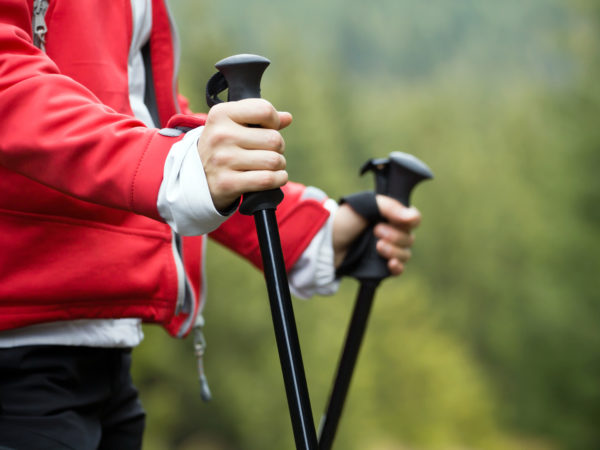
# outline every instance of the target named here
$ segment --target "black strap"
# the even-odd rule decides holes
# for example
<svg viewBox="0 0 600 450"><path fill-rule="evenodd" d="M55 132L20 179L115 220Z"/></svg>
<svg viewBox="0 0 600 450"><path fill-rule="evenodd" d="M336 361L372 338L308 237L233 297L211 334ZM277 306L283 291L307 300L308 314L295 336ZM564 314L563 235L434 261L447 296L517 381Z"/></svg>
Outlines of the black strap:
<svg viewBox="0 0 600 450"><path fill-rule="evenodd" d="M382 278L387 275L382 272L383 268L377 267L381 264L373 264L371 260L373 254L377 252L374 248L376 240L373 234L373 229L374 225L385 220L380 213L376 201L376 193L372 191L365 191L346 196L340 200L340 204L347 203L353 210L366 219L370 223L367 228L352 244L340 267L335 271L338 278L342 276L363 276L367 272L367 277ZM370 266L366 270L363 266Z"/></svg>
<svg viewBox="0 0 600 450"><path fill-rule="evenodd" d="M371 224L380 222L385 220L380 213L376 200L376 194L372 191L363 191L346 196L341 198L340 204L346 203L356 212L367 220Z"/></svg>
<svg viewBox="0 0 600 450"><path fill-rule="evenodd" d="M217 96L228 88L228 84L226 79L224 75L220 72L216 72L209 80L206 86L206 101L209 107L211 107L219 103L224 102Z"/></svg>

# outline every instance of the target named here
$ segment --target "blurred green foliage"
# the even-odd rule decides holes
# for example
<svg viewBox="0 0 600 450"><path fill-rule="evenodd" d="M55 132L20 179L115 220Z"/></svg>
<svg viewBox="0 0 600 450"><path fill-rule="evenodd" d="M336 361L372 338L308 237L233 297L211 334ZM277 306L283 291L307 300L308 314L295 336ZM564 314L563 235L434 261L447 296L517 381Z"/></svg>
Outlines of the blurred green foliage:
<svg viewBox="0 0 600 450"><path fill-rule="evenodd" d="M386 281L380 288L336 443L338 449L600 449L600 299L597 272L600 268L600 178L597 173L600 163L600 6L594 0L460 1L373 0L214 2L171 1L181 36L183 51L180 87L197 111L204 111L203 90L217 60L235 53L260 53L273 61L263 80L263 94L280 109L293 112L296 121L286 132L288 169L293 179L323 188L332 197L371 187L372 180L358 178L357 170L366 159L399 150L415 154L429 164L437 178L418 187L413 200L424 216L410 265L401 279ZM206 368L214 396L212 404L201 403L191 342L170 340L158 327L146 326L146 341L135 352L134 374L149 415L145 449L293 449L293 440L262 275L238 258L212 243L208 250L207 354ZM316 423L324 407L357 287L348 279L335 297L294 302Z"/></svg>

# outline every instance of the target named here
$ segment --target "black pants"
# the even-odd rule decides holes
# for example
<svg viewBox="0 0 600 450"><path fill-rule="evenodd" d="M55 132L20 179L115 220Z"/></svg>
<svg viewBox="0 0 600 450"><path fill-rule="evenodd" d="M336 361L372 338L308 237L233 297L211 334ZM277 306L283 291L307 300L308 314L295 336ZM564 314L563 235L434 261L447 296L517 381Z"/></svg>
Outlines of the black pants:
<svg viewBox="0 0 600 450"><path fill-rule="evenodd" d="M141 449L145 415L130 377L131 351L124 349L112 349L60 346L27 346L0 350L0 449L33 450L74 449L78 450L105 449Z"/></svg>

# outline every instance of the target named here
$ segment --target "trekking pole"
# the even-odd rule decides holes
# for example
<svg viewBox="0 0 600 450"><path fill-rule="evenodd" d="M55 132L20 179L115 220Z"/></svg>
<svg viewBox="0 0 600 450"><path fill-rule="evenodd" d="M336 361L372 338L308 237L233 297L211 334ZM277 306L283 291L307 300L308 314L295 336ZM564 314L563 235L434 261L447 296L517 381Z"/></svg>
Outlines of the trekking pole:
<svg viewBox="0 0 600 450"><path fill-rule="evenodd" d="M338 365L337 372L326 410L321 421L319 437L319 450L327 450L331 449L340 419L361 344L363 339L376 290L380 282L390 275L387 265L387 261L378 254L375 247L376 241L373 230L376 223L372 222L368 228L353 246L337 274L346 275L358 279L360 285L350 323L347 332L343 350ZM410 206L410 193L419 182L434 177L429 168L414 156L400 152L392 152L387 159L374 159L367 162L361 170L361 175L368 171L374 171L376 184L376 193L386 195L394 198L406 206ZM364 209L371 213L371 217L377 216L374 195L370 192L355 195L356 200L347 199L349 204L357 209ZM365 197L370 199L365 206Z"/></svg>
<svg viewBox="0 0 600 450"><path fill-rule="evenodd" d="M283 198L283 192L279 188L271 190L244 194L239 210L242 214L254 216L261 253L276 339L292 425L297 449L316 450L318 446L296 326L275 213L276 208ZM242 54L233 56L220 61L215 66L219 71L208 82L206 95L208 104L212 106L220 101L216 95L228 88L228 101L260 97L260 83L263 72L270 63L268 59L255 55Z"/></svg>

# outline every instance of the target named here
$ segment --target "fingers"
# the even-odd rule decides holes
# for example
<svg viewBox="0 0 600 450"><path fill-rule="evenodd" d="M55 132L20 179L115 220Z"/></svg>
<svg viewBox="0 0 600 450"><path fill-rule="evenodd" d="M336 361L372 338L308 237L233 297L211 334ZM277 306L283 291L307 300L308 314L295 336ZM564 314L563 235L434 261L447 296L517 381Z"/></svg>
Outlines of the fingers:
<svg viewBox="0 0 600 450"><path fill-rule="evenodd" d="M244 193L268 190L277 188L283 186L288 180L288 175L286 171L253 170L244 172L230 171L221 171L213 176L209 188L213 197L213 201L218 209L223 209L235 199ZM217 199L223 201L217 205Z"/></svg>
<svg viewBox="0 0 600 450"><path fill-rule="evenodd" d="M395 230L388 232L382 233L383 224L379 224L375 229L375 235L378 239L376 246L378 253L383 257L388 260L388 268L393 275L400 275L404 270L404 264L408 262L412 255L411 247L415 239L414 234Z"/></svg>
<svg viewBox="0 0 600 450"><path fill-rule="evenodd" d="M374 230L376 237L401 247L408 247L412 246L415 240L414 233L404 228L399 228L388 223L381 223L376 225Z"/></svg>
<svg viewBox="0 0 600 450"><path fill-rule="evenodd" d="M404 263L401 262L396 259L390 259L388 262L388 268L390 272L393 276L397 276L402 274L404 271L405 267Z"/></svg>
<svg viewBox="0 0 600 450"><path fill-rule="evenodd" d="M224 167L230 170L237 171L248 171L267 170L272 171L285 170L286 166L286 160L284 156L274 151L260 150L254 150L250 151L233 147L228 147L215 152L212 156L209 164L220 167Z"/></svg>
<svg viewBox="0 0 600 450"><path fill-rule="evenodd" d="M283 154L285 150L285 142L279 131L272 129L254 128L240 127L237 143L241 148L249 150L255 150L257 149L266 150Z"/></svg>
<svg viewBox="0 0 600 450"><path fill-rule="evenodd" d="M418 210L413 207L408 207L408 208L393 198L382 195L377 195L377 204L382 216L386 218L391 224L408 229L417 228L421 221L421 216Z"/></svg>
<svg viewBox="0 0 600 450"><path fill-rule="evenodd" d="M265 191L263 190L274 189L280 187L287 183L288 179L288 173L284 170L274 171L264 170L266 171L254 170L253 171L239 172L236 177L237 185L233 187L233 190L238 192L238 195L248 192Z"/></svg>
<svg viewBox="0 0 600 450"><path fill-rule="evenodd" d="M410 258L412 254L410 248L406 247L400 247L393 245L393 244L383 240L379 240L377 243L377 249L380 254L387 259L396 259L401 262L407 262Z"/></svg>
<svg viewBox="0 0 600 450"><path fill-rule="evenodd" d="M198 141L198 151L206 176L213 203L218 210L224 210L238 197L244 193L272 189L280 187L287 182L286 162L283 154L285 150L285 142L279 131L291 123L292 118L289 113L279 113L267 100L257 99L248 99L237 102L222 103L214 106L208 114L206 125Z"/></svg>
<svg viewBox="0 0 600 450"><path fill-rule="evenodd" d="M376 247L380 255L388 260L388 268L392 275L399 275L404 271L405 265L412 256L411 247L415 241L415 237L412 231L421 223L421 213L414 207L407 208L399 202L387 196L378 195L377 200L378 206L383 217L387 219L388 223L380 223L375 226L374 231L375 235L378 239Z"/></svg>
<svg viewBox="0 0 600 450"><path fill-rule="evenodd" d="M211 147L220 147L233 146L249 150L265 150L277 152L283 154L285 150L285 141L278 131L291 123L291 115L287 113L278 113L269 102L259 99L249 99L243 101L219 104L213 107L209 113L204 134L206 139ZM259 127L249 127L250 122Z"/></svg>
<svg viewBox="0 0 600 450"><path fill-rule="evenodd" d="M275 130L280 130L288 126L292 120L291 114L286 112L278 112L268 100L260 99L246 99L235 102L229 102L217 104L210 110L208 120L210 121L211 117L218 119L224 116L237 123L244 126L252 125Z"/></svg>
<svg viewBox="0 0 600 450"><path fill-rule="evenodd" d="M236 147L247 150L266 150L283 154L285 150L285 142L278 130L257 128L249 128L233 122L222 121L217 123L213 122L206 126L203 136L208 142L211 147Z"/></svg>
<svg viewBox="0 0 600 450"><path fill-rule="evenodd" d="M408 262L412 255L410 248L402 248L396 247L386 241L380 240L376 243L377 252L388 260L387 265L392 275L399 275L404 272L405 264Z"/></svg>
<svg viewBox="0 0 600 450"><path fill-rule="evenodd" d="M287 112L279 112L279 122L280 128L279 126L278 130L281 130L285 128L291 124L293 120L293 117L291 113Z"/></svg>

